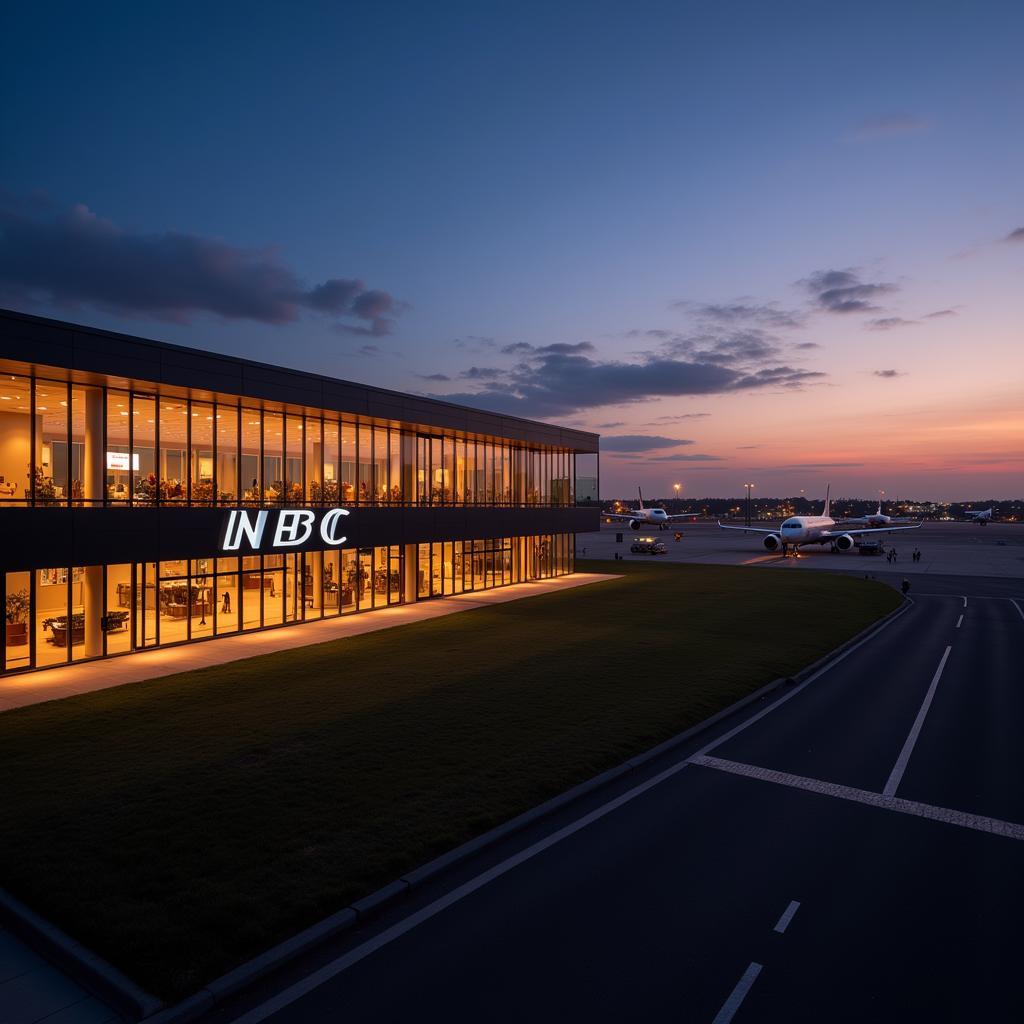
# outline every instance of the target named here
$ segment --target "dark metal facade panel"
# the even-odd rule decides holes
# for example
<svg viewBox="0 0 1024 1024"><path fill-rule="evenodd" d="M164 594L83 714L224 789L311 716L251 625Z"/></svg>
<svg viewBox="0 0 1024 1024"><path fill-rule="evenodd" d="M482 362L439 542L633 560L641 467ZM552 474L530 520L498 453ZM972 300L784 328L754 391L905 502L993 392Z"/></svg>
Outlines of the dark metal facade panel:
<svg viewBox="0 0 1024 1024"><path fill-rule="evenodd" d="M117 387L127 378L145 391L146 385L162 385L190 393L218 393L255 403L298 406L451 431L459 431L529 443L565 447L581 453L597 453L599 438L596 434L466 407L444 401L390 391L323 376L10 311L0 310L0 359L60 379L72 378L92 383L105 379Z"/></svg>
<svg viewBox="0 0 1024 1024"><path fill-rule="evenodd" d="M0 549L0 571L9 572L45 568L207 557L216 555L223 522L228 510L192 508L0 508L0 521L6 541ZM407 508L355 508L346 522L347 548L541 534L591 532L600 528L598 508L493 508L483 507ZM324 548L316 534L309 542L290 551Z"/></svg>

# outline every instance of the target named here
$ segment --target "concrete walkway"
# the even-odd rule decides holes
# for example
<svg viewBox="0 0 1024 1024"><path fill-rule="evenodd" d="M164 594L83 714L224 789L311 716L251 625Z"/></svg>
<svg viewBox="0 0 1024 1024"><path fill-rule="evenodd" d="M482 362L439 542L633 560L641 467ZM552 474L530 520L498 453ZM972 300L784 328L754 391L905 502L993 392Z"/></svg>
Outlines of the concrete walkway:
<svg viewBox="0 0 1024 1024"><path fill-rule="evenodd" d="M0 679L0 711L186 671L441 617L467 610L556 592L615 578L614 574L577 573L572 575L391 607L370 612L321 620L300 625L234 635L175 647L145 651L130 655L22 674Z"/></svg>
<svg viewBox="0 0 1024 1024"><path fill-rule="evenodd" d="M0 927L0 1024L34 1024L43 1020L50 1024L102 1024L122 1021L121 1017L44 960L6 929Z"/></svg>

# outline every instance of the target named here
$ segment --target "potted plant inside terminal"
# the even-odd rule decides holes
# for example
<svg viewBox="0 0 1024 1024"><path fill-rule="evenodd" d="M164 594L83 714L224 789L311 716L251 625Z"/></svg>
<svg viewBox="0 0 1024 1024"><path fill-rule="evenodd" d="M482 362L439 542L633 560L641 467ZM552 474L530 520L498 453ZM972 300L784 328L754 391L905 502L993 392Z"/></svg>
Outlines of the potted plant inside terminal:
<svg viewBox="0 0 1024 1024"><path fill-rule="evenodd" d="M7 594L5 611L6 621L6 646L22 646L28 644L27 625L30 601L27 591L22 590Z"/></svg>

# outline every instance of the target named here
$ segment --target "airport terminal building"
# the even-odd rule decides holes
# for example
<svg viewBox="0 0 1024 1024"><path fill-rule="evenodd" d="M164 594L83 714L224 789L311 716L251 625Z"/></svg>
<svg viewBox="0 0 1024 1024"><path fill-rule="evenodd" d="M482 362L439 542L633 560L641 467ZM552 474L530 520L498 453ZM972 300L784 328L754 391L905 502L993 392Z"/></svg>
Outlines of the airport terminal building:
<svg viewBox="0 0 1024 1024"><path fill-rule="evenodd" d="M0 582L7 620L0 641L0 673L21 672L314 620L572 573L575 533L599 529L597 435L278 367L12 312L0 312Z"/></svg>

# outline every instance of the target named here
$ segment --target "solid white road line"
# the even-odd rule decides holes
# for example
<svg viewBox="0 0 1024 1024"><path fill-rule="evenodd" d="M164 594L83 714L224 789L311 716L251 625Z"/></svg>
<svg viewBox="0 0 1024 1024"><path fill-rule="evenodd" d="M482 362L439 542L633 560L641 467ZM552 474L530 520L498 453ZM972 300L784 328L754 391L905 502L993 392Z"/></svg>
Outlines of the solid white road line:
<svg viewBox="0 0 1024 1024"><path fill-rule="evenodd" d="M773 930L781 934L785 932L800 906L800 901L791 901L780 917Z"/></svg>
<svg viewBox="0 0 1024 1024"><path fill-rule="evenodd" d="M714 1019L713 1024L729 1024L761 971L763 966L753 961L748 967L728 998Z"/></svg>
<svg viewBox="0 0 1024 1024"><path fill-rule="evenodd" d="M1017 610L1023 621L1024 619L1024 610L1021 606L1016 599L1010 599L1012 603Z"/></svg>
<svg viewBox="0 0 1024 1024"><path fill-rule="evenodd" d="M963 603L963 607L966 608L968 603L968 597L966 596L961 595L962 597Z"/></svg>
<svg viewBox="0 0 1024 1024"><path fill-rule="evenodd" d="M694 764L742 776L900 813L1001 836L1024 842L1024 825L895 797L887 797L877 793L794 775L778 771L707 756L691 759Z"/></svg>
<svg viewBox="0 0 1024 1024"><path fill-rule="evenodd" d="M947 646L936 670L924 699L895 765L883 790L883 795L887 797L893 797L900 784L937 688L938 683L951 650L951 646Z"/></svg>
<svg viewBox="0 0 1024 1024"><path fill-rule="evenodd" d="M956 624L955 628L960 628L962 624L964 616L965 615L961 614L960 615Z"/></svg>
<svg viewBox="0 0 1024 1024"><path fill-rule="evenodd" d="M714 739L695 753L691 759L707 753L726 742L762 718L794 697L813 682L866 643L874 639L882 631L902 616L914 602L910 598L899 612L866 637L851 646L819 669L801 683L755 715L748 718L732 729Z"/></svg>

